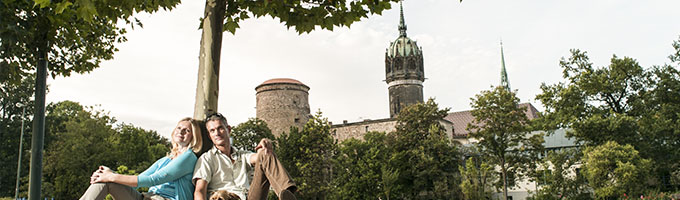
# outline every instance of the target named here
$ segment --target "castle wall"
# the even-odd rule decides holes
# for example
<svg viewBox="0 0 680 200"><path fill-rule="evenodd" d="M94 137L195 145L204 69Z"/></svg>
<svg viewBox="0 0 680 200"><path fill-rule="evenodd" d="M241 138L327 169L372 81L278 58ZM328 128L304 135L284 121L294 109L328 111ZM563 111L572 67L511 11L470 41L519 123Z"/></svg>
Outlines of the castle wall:
<svg viewBox="0 0 680 200"><path fill-rule="evenodd" d="M386 118L388 119L371 120L367 120L359 122L338 124L331 127L331 133L338 142L341 142L347 139L352 138L363 140L364 135L368 132L383 132L388 133L396 131L397 120L394 118ZM446 136L453 142L453 123L446 120L440 120L440 124L441 124L445 131Z"/></svg>
<svg viewBox="0 0 680 200"><path fill-rule="evenodd" d="M397 123L396 119L389 119L372 120L368 120L360 122L348 123L333 125L332 124L331 133L339 143L347 139L352 138L363 140L363 136L368 132L374 131L377 132L383 132L387 133L395 131L396 123Z"/></svg>

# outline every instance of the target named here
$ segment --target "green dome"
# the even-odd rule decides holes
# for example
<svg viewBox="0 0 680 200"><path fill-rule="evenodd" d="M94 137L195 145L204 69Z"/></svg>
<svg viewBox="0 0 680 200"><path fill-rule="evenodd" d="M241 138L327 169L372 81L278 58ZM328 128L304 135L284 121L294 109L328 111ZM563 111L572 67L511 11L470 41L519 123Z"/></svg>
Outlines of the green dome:
<svg viewBox="0 0 680 200"><path fill-rule="evenodd" d="M389 47L387 51L387 55L390 57L398 57L396 56L402 57L418 55L422 55L422 49L418 47L417 42L412 40L404 35L402 35L393 42L391 42Z"/></svg>
<svg viewBox="0 0 680 200"><path fill-rule="evenodd" d="M398 27L400 34L398 38L393 42L391 42L389 47L387 50L387 56L392 58L396 57L400 57L413 56L422 55L422 50L418 47L416 42L407 37L406 31L407 27L405 23L403 12L403 8L400 1L400 23Z"/></svg>

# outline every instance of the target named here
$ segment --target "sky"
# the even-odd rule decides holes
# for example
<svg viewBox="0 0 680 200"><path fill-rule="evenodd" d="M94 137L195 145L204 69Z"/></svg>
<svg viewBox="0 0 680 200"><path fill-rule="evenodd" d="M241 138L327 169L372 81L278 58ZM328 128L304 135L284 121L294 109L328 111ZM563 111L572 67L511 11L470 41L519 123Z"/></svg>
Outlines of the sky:
<svg viewBox="0 0 680 200"><path fill-rule="evenodd" d="M423 49L425 77L424 98L434 98L441 108L449 108L453 111L470 110L471 97L500 83L501 62L500 41L502 40L509 83L522 102L530 102L541 111L543 106L533 98L540 93L540 84L553 84L563 81L559 60L570 56L569 49L578 49L587 51L593 65L597 67L607 66L613 55L635 58L644 68L669 63L668 57L673 51L671 44L680 37L680 0L573 0L567 1L487 0L409 0L403 2L407 34ZM336 28L332 31L318 29L308 34L300 34L287 28L276 19L265 17L242 21L236 34L224 33L222 46L218 109L234 126L255 116L255 87L271 78L293 78L309 86L309 102L312 113L319 111L333 123L389 118L388 93L384 70L384 58L386 49L398 36L399 11L397 3L381 15L372 15L348 27ZM204 9L204 0L183 1L174 10L136 16L144 23L143 28L128 29L126 36L128 41L117 45L118 51L112 60L102 62L100 67L89 73L48 79L49 91L46 102L74 101L106 111L119 121L152 130L167 137L180 118L193 116L201 32L198 28Z"/></svg>

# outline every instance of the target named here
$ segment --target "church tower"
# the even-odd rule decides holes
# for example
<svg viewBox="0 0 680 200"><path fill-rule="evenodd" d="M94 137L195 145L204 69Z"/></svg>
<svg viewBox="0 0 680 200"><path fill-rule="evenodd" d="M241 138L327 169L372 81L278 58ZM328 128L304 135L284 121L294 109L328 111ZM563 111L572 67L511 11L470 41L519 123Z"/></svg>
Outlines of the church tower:
<svg viewBox="0 0 680 200"><path fill-rule="evenodd" d="M423 88L424 74L422 49L417 46L416 42L407 37L406 31L407 27L404 20L403 8L400 2L400 22L398 28L400 35L394 42L391 42L385 53L385 62L386 78L385 80L388 85L390 113L391 118L396 117L401 110L409 105L415 104L423 102Z"/></svg>
<svg viewBox="0 0 680 200"><path fill-rule="evenodd" d="M502 41L500 42L501 50L501 78L500 85L504 87L507 91L511 91L510 85L509 83L505 65L504 57L503 46Z"/></svg>

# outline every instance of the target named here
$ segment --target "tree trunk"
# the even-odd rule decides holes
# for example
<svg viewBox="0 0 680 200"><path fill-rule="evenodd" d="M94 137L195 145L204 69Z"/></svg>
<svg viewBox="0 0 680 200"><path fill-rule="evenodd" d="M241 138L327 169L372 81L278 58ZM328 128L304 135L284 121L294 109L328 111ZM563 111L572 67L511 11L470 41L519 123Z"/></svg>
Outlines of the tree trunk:
<svg viewBox="0 0 680 200"><path fill-rule="evenodd" d="M508 185L507 176L507 169L503 160L501 163L502 172L501 170L503 182L503 199L506 200L507 200L508 194L507 187L508 189L507 183Z"/></svg>
<svg viewBox="0 0 680 200"><path fill-rule="evenodd" d="M226 1L222 0L206 0L203 23L202 21L202 35L200 45L199 66L195 100L194 117L196 119L202 121L206 118L206 114L217 112L218 99L219 93L219 81L220 61L223 26L223 21L226 9ZM203 147L201 152L204 152L211 148L212 144L203 125L201 125L203 132Z"/></svg>
<svg viewBox="0 0 680 200"><path fill-rule="evenodd" d="M45 129L45 102L46 88L47 66L47 54L49 46L46 38L47 33L43 33L43 44L40 45L38 52L37 72L35 90L35 100L32 141L29 182L29 200L39 200L41 196L42 160L43 154L44 137ZM43 27L48 30L48 25L38 27Z"/></svg>

